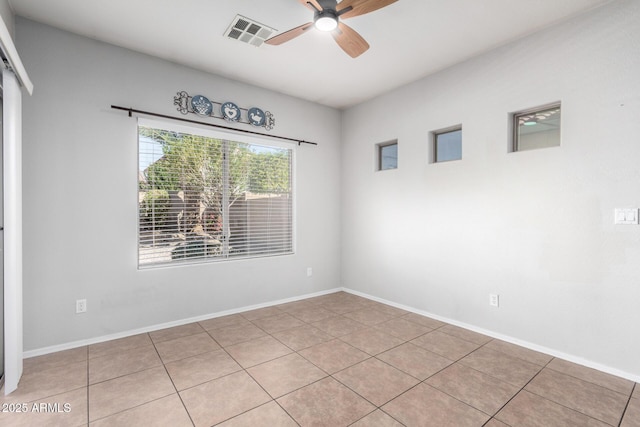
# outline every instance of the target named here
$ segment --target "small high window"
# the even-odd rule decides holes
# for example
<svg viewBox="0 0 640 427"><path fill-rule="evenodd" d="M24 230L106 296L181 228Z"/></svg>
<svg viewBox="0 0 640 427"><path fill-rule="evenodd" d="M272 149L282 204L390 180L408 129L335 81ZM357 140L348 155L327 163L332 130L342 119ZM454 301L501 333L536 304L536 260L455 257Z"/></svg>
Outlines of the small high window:
<svg viewBox="0 0 640 427"><path fill-rule="evenodd" d="M398 146L397 141L393 141L385 143L377 144L377 170L381 170L396 169L398 166Z"/></svg>
<svg viewBox="0 0 640 427"><path fill-rule="evenodd" d="M514 113L512 122L513 134L511 151L522 151L534 149L560 146L561 112L560 103L554 104Z"/></svg>
<svg viewBox="0 0 640 427"><path fill-rule="evenodd" d="M462 129L459 125L455 127L433 132L433 144L434 162L443 162L456 160L460 160L462 157Z"/></svg>

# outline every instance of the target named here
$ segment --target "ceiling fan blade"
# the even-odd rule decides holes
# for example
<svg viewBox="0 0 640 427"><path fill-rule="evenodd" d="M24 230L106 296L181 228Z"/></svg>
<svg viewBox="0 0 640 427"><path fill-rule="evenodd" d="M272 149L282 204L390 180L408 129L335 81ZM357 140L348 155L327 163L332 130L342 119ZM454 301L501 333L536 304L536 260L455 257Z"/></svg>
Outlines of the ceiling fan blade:
<svg viewBox="0 0 640 427"><path fill-rule="evenodd" d="M273 37L263 42L270 45L279 45L286 42L291 40L305 33L305 32L313 27L313 22L309 22L280 34Z"/></svg>
<svg viewBox="0 0 640 427"><path fill-rule="evenodd" d="M342 0L338 5L338 13L341 19L345 19L369 13L394 3L399 0ZM353 8L349 11L342 14L339 12L350 6Z"/></svg>
<svg viewBox="0 0 640 427"><path fill-rule="evenodd" d="M317 0L298 0L300 3L312 10L316 11L316 10L320 11L323 9L320 5ZM317 9L314 10L314 9L314 5ZM313 6L312 6L308 3L311 3Z"/></svg>
<svg viewBox="0 0 640 427"><path fill-rule="evenodd" d="M369 45L363 37L350 27L339 21L338 28L331 33L339 46L349 55L354 59L369 49Z"/></svg>

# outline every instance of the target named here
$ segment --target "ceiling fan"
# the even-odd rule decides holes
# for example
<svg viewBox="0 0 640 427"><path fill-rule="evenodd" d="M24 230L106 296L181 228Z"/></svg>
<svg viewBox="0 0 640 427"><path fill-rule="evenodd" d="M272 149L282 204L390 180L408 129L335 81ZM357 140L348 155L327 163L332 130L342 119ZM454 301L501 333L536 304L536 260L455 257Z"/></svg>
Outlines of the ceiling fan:
<svg viewBox="0 0 640 427"><path fill-rule="evenodd" d="M265 41L266 44L279 45L295 38L305 33L310 29L314 27L321 31L330 32L339 46L354 59L369 49L369 45L360 34L339 20L362 15L379 9L394 3L399 0L343 0L339 3L335 0L297 0L314 11L314 20L273 37Z"/></svg>

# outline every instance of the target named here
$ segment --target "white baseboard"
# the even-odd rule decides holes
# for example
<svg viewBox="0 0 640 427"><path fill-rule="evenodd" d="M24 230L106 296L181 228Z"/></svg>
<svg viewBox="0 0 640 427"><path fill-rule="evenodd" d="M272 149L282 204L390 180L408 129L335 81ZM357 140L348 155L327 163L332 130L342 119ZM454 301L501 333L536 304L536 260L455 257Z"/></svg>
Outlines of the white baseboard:
<svg viewBox="0 0 640 427"><path fill-rule="evenodd" d="M93 338L27 351L23 353L24 358L28 358L112 340L155 331L163 329L211 319L224 316L272 306L342 291L368 299L431 318L520 346L532 350L565 360L590 368L640 383L640 376L636 375L614 368L587 360L579 356L569 354L485 329L469 324L380 298L347 288L340 287L314 293L243 307L180 320Z"/></svg>
<svg viewBox="0 0 640 427"><path fill-rule="evenodd" d="M614 368L591 361L575 355L569 354L550 348L538 345L509 336L498 333L469 324L461 322L431 313L400 304L347 288L342 288L343 291L349 293L414 313L428 317L485 335L494 338L532 350L603 372L640 383L640 376L636 375Z"/></svg>
<svg viewBox="0 0 640 427"><path fill-rule="evenodd" d="M304 295L243 307L179 320L121 332L88 339L75 341L67 343L31 350L23 352L23 358L29 358L47 354L80 347L112 340L155 331L168 328L211 319L224 316L272 306L333 293L342 291L342 288L334 288L327 290Z"/></svg>

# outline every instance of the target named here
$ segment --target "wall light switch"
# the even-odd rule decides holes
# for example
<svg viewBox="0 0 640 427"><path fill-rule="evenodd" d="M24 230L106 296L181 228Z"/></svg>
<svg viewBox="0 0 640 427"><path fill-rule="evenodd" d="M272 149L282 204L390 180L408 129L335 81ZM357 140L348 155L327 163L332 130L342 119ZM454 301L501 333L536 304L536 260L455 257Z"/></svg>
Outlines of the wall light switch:
<svg viewBox="0 0 640 427"><path fill-rule="evenodd" d="M490 294L489 297L489 303L490 305L495 307L499 307L499 295L497 294Z"/></svg>
<svg viewBox="0 0 640 427"><path fill-rule="evenodd" d="M638 209L636 208L628 209L630 208L615 208L615 215L614 224L631 224L635 225L639 224Z"/></svg>

